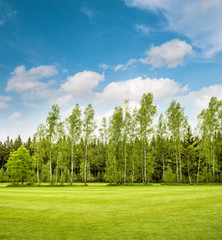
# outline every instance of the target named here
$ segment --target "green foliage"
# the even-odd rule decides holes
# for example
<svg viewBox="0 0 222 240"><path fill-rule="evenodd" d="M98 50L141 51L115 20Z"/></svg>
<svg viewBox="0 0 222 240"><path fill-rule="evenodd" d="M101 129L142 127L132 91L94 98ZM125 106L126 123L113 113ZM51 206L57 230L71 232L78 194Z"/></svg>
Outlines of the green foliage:
<svg viewBox="0 0 222 240"><path fill-rule="evenodd" d="M123 107L116 107L110 119L103 118L98 132L95 132L96 124L94 117L94 110L91 103L85 108L83 120L79 105L75 105L70 116L63 122L59 122L59 115L60 109L58 105L53 105L46 120L46 125L40 124L32 139L30 138L24 143L32 158L32 169L35 173L32 177L28 177L29 181L58 183L62 184L67 182L82 181L106 181L110 183L118 183L123 184L145 182L165 182L165 173L174 177L167 177L166 181L181 183L216 182L222 182L222 100L212 97L207 108L203 110L198 117L199 122L197 130L193 133L184 114L184 109L177 101L172 101L165 114L161 114L155 129L152 123L157 110L151 92L142 96L139 109L131 110L129 100L125 100ZM14 140L7 137L5 142L0 142L0 181L9 181L9 171L5 171L5 166L10 154L22 145L22 140L19 136ZM21 174L19 168L17 177L15 172L11 171L11 180L17 181Z"/></svg>
<svg viewBox="0 0 222 240"><path fill-rule="evenodd" d="M165 183L175 183L176 181L176 176L173 172L170 166L168 166L166 171L165 174L165 181L164 179Z"/></svg>
<svg viewBox="0 0 222 240"><path fill-rule="evenodd" d="M23 145L19 147L18 150L10 153L10 156L6 164L5 164L8 173L15 183L16 182L22 182L29 180L30 178L33 174L33 164L32 159L28 150L27 150Z"/></svg>
<svg viewBox="0 0 222 240"><path fill-rule="evenodd" d="M0 182L4 182L5 180L5 173L4 168L1 168L0 171Z"/></svg>

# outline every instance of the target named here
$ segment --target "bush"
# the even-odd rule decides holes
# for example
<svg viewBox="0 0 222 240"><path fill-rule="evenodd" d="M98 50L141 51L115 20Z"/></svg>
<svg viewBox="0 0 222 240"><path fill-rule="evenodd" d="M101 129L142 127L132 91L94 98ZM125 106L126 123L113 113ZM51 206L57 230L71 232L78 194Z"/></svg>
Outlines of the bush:
<svg viewBox="0 0 222 240"><path fill-rule="evenodd" d="M171 167L169 166L168 166L166 171L165 174L165 181L163 182L168 183L175 183L176 181L176 174L174 174Z"/></svg>

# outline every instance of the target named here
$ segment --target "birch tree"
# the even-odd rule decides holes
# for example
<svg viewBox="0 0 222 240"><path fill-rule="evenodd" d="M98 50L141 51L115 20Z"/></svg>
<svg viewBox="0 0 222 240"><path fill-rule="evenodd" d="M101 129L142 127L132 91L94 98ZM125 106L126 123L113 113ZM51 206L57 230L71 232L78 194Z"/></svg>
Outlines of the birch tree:
<svg viewBox="0 0 222 240"><path fill-rule="evenodd" d="M166 112L167 119L167 123L168 129L169 130L174 141L175 146L176 162L176 169L177 181L179 184L179 168L180 170L180 180L182 184L182 169L181 150L181 145L180 140L181 142L181 136L184 129L184 125L186 124L186 119L187 119L184 114L184 108L178 103L174 100L173 100L170 105Z"/></svg>
<svg viewBox="0 0 222 240"><path fill-rule="evenodd" d="M214 179L215 177L215 156L216 158L215 150L215 146L216 138L219 133L221 130L221 101L218 101L216 97L212 97L208 105L208 108L202 110L202 111L198 116L198 118L200 122L200 128L202 132L202 133L205 137L203 142L209 153L208 155L209 157L207 169L209 169L209 171L210 175L212 170L213 176ZM211 165L212 165L212 169L211 170Z"/></svg>
<svg viewBox="0 0 222 240"><path fill-rule="evenodd" d="M166 124L163 114L160 114L159 121L158 119L157 132L157 141L160 143L157 145L160 149L161 158L162 166L162 178L164 182L165 180L165 171L166 165L165 161L164 146L166 134Z"/></svg>
<svg viewBox="0 0 222 240"><path fill-rule="evenodd" d="M89 104L85 109L84 114L85 116L83 122L83 128L85 144L85 157L84 174L84 183L86 186L87 180L87 169L88 151L88 144L92 137L92 135L94 132L97 126L95 121L94 116L95 113L93 108L91 104Z"/></svg>
<svg viewBox="0 0 222 240"><path fill-rule="evenodd" d="M126 184L127 170L127 146L129 139L131 126L132 118L130 112L129 100L125 100L124 105L124 110L123 129L123 133L124 151L124 184Z"/></svg>
<svg viewBox="0 0 222 240"><path fill-rule="evenodd" d="M140 102L140 107L138 113L138 119L140 127L141 137L142 138L141 140L143 143L143 152L144 160L143 164L144 172L144 180L147 185L147 168L146 170L147 164L147 158L146 143L149 135L153 129L152 126L153 118L155 115L157 111L157 107L154 105L153 100L153 94L151 93L147 93L149 94L143 94L142 98Z"/></svg>
<svg viewBox="0 0 222 240"><path fill-rule="evenodd" d="M44 153L46 152L44 148L44 144L43 139L45 138L46 134L46 129L45 125L41 124L40 124L37 129L37 131L34 135L34 140L31 146L34 152L33 157L33 161L36 168L36 170L37 182L40 183L40 171L42 166L43 160L46 154Z"/></svg>
<svg viewBox="0 0 222 240"><path fill-rule="evenodd" d="M60 114L60 109L58 105L56 104L54 105L52 105L52 111L49 112L46 120L47 124L47 128L49 140L49 158L50 176L50 181L51 185L53 184L52 175L52 151L51 153L52 148L52 144L53 138L56 134L56 127L60 118L59 112Z"/></svg>
<svg viewBox="0 0 222 240"><path fill-rule="evenodd" d="M115 181L117 181L118 175L118 169L119 171L121 167L120 160L120 148L122 135L123 121L123 111L122 107L118 106L120 107L115 107L114 113L110 119L109 126L109 140L108 155L108 159L106 167L106 180L111 183ZM121 172L120 174L120 183L121 181Z"/></svg>
<svg viewBox="0 0 222 240"><path fill-rule="evenodd" d="M81 134L82 125L81 114L81 110L78 104L76 104L72 111L72 113L66 120L66 125L68 130L69 136L71 140L71 175L70 182L71 186L73 182L73 170L74 166L73 155L73 148L75 144L79 141Z"/></svg>
<svg viewBox="0 0 222 240"><path fill-rule="evenodd" d="M136 156L135 151L135 143L138 132L138 126L137 126L138 124L137 119L138 111L136 107L135 107L133 111L132 117L131 120L131 126L129 130L130 130L129 132L129 136L132 141L133 148L132 151L132 172L131 183L135 182L134 181L135 169L135 160Z"/></svg>

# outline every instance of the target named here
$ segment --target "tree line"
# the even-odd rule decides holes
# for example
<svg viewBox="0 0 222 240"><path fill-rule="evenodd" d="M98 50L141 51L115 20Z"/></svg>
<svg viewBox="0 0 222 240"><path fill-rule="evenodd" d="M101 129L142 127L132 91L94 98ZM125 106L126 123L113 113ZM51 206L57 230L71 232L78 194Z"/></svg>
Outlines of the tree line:
<svg viewBox="0 0 222 240"><path fill-rule="evenodd" d="M22 143L20 136L13 141L8 138L4 143L0 142L0 181L28 182L48 182L52 184L62 184L66 182L82 182L86 183L90 181L124 184L139 182L146 183L160 182L173 183L197 183L222 182L222 100L212 97L207 107L198 116L198 125L193 133L184 112L184 108L174 99L164 114L160 114L157 125L153 125L153 120L157 113L157 107L154 103L152 93L142 95L139 108L131 109L129 100L125 100L124 105L115 107L112 115L109 119L103 118L99 128L96 124L93 107L90 103L82 113L78 103L74 107L70 116L62 122L60 118L60 109L58 105L53 105L51 110L48 114L45 124L40 124L33 138L29 138L26 143Z"/></svg>

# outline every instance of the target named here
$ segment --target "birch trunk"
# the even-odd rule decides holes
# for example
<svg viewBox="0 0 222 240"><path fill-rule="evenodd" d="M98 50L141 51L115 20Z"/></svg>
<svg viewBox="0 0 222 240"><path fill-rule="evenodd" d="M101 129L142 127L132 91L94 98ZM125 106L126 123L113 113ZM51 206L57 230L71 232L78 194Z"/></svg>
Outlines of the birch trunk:
<svg viewBox="0 0 222 240"><path fill-rule="evenodd" d="M87 141L86 143L85 156L85 164L84 177L84 182L86 186L87 178Z"/></svg>
<svg viewBox="0 0 222 240"><path fill-rule="evenodd" d="M57 186L58 173L58 164L59 154L58 152L57 158L56 171L56 184Z"/></svg>
<svg viewBox="0 0 222 240"><path fill-rule="evenodd" d="M131 183L133 183L134 179L134 173L135 169L133 168L135 168L134 163L134 158L135 154L134 150L135 152L134 145L134 141L133 143L133 151L132 164L132 176Z"/></svg>
<svg viewBox="0 0 222 240"><path fill-rule="evenodd" d="M198 166L197 179L197 183L199 183L199 174L200 166L200 162L202 147L202 142L201 140L201 145L199 155Z"/></svg>
<svg viewBox="0 0 222 240"><path fill-rule="evenodd" d="M182 184L182 163L181 159L180 146L180 141L179 143L179 154L180 168L180 180Z"/></svg>
<svg viewBox="0 0 222 240"><path fill-rule="evenodd" d="M51 155L51 145L49 151L50 165L50 180L51 186L53 184L52 179L52 168Z"/></svg>
<svg viewBox="0 0 222 240"><path fill-rule="evenodd" d="M39 176L39 171L38 162L37 165L37 179L38 185L40 183Z"/></svg>
<svg viewBox="0 0 222 240"><path fill-rule="evenodd" d="M71 176L70 183L72 186L73 180L73 139L71 142Z"/></svg>
<svg viewBox="0 0 222 240"><path fill-rule="evenodd" d="M162 156L163 170L163 180L165 183L165 167L164 154L162 149Z"/></svg>
<svg viewBox="0 0 222 240"><path fill-rule="evenodd" d="M147 184L147 180L146 167L146 149L145 138L144 140L144 179L146 184Z"/></svg>
<svg viewBox="0 0 222 240"><path fill-rule="evenodd" d="M141 171L142 177L142 181L144 184L144 176L143 167L143 163L142 150L142 142L141 145L141 149L140 154L141 152L140 156L141 154L140 158L141 156Z"/></svg>
<svg viewBox="0 0 222 240"><path fill-rule="evenodd" d="M213 178L215 175L215 165L214 152L214 146L212 141L212 153L213 167Z"/></svg>
<svg viewBox="0 0 222 240"><path fill-rule="evenodd" d="M188 174L190 185L192 183L190 173L190 155L188 155L188 163L187 161L188 167Z"/></svg>
<svg viewBox="0 0 222 240"><path fill-rule="evenodd" d="M178 170L178 162L177 149L177 144L176 146L176 169L177 179L177 183L179 183L179 179Z"/></svg>
<svg viewBox="0 0 222 240"><path fill-rule="evenodd" d="M125 160L124 158L125 163L124 170L124 184L126 184L126 172L127 168L126 159L126 140L125 142L124 147L125 157L124 155Z"/></svg>

